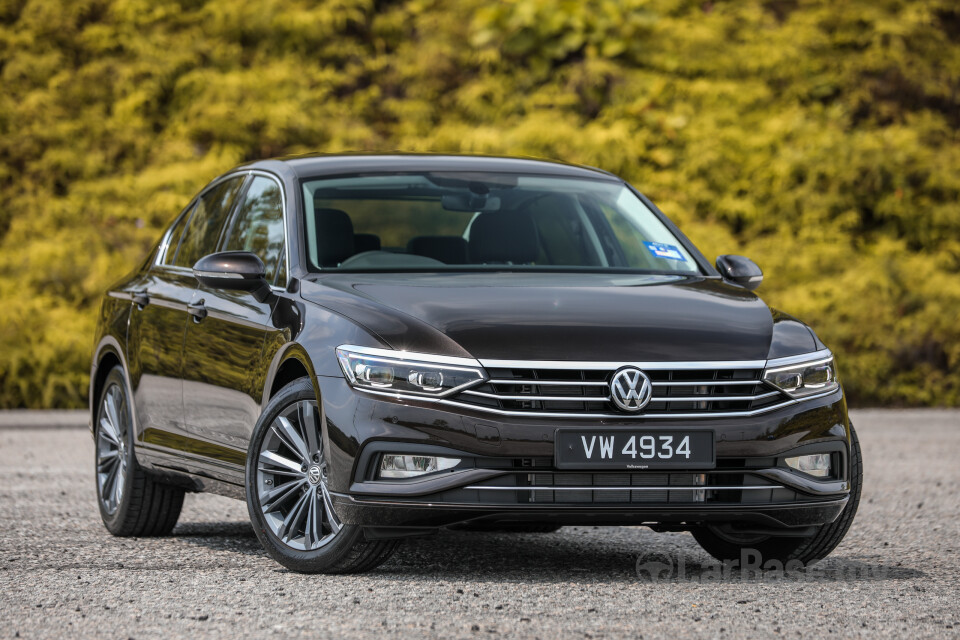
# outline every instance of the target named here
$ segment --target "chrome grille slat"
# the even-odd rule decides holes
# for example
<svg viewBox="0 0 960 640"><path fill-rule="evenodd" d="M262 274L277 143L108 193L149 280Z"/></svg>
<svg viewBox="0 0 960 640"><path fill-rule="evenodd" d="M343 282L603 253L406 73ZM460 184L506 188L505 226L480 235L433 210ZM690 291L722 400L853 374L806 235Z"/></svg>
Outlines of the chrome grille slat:
<svg viewBox="0 0 960 640"><path fill-rule="evenodd" d="M741 386L762 384L760 380L710 380L706 381L651 381L653 387L664 386L733 386L737 385Z"/></svg>
<svg viewBox="0 0 960 640"><path fill-rule="evenodd" d="M670 369L670 363L663 363L643 369L651 381L653 393L647 405L637 413L620 411L610 396L609 385L614 373L627 364L593 363L607 367L592 366L588 363L550 363L550 367L543 367L544 362L500 361L494 366L486 361L489 380L445 399L446 404L472 407L480 411L513 416L531 415L564 417L631 418L679 418L723 416L748 416L793 404L794 400L762 381L762 366L755 362L705 363L700 369L685 365Z"/></svg>
<svg viewBox="0 0 960 640"><path fill-rule="evenodd" d="M514 395L494 394L469 390L464 390L464 394L503 400L532 401L561 401L568 402L572 401L577 402L610 402L610 396L592 396L582 395L560 396L522 395Z"/></svg>
<svg viewBox="0 0 960 640"><path fill-rule="evenodd" d="M592 381L584 380L580 381L572 380L527 379L490 379L486 383L500 385L528 385L551 386L608 386L608 383L603 381Z"/></svg>
<svg viewBox="0 0 960 640"><path fill-rule="evenodd" d="M690 402L713 401L754 401L780 395L778 391L771 392L754 395L732 396L714 396L705 394L693 396L653 396L650 401L651 403L656 402Z"/></svg>

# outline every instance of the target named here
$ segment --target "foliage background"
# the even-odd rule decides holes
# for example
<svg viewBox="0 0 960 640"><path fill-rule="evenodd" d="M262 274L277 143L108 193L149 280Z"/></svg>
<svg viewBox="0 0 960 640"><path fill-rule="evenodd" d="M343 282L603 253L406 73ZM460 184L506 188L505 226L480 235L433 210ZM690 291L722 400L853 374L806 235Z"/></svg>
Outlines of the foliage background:
<svg viewBox="0 0 960 640"><path fill-rule="evenodd" d="M95 312L101 292L139 260L161 229L206 181L244 160L315 150L420 150L523 154L590 164L618 173L650 195L708 255L743 253L759 261L768 276L760 291L768 302L811 323L836 353L852 401L862 404L960 404L960 107L960 7L950 0L763 0L506 0L332 0L319 4L298 0L0 0L0 407L68 407L84 405Z"/></svg>

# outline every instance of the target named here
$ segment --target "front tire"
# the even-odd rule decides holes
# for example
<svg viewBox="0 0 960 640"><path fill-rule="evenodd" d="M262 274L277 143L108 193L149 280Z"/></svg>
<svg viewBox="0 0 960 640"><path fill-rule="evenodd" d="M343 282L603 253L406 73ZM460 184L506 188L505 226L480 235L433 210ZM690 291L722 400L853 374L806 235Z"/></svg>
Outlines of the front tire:
<svg viewBox="0 0 960 640"><path fill-rule="evenodd" d="M341 523L336 513L327 481L328 457L324 451L321 412L310 378L302 378L287 385L272 399L257 424L248 451L246 469L246 495L249 514L258 538L269 555L288 569L303 573L357 573L370 570L388 560L398 545L398 541L367 541L360 526Z"/></svg>
<svg viewBox="0 0 960 640"><path fill-rule="evenodd" d="M846 507L833 522L822 525L813 536L803 537L735 536L710 527L699 527L692 531L693 536L704 550L716 559L723 561L735 561L740 559L743 551L750 548L760 553L762 563L774 559L785 566L789 561L798 562L805 566L815 563L830 554L839 544L851 526L857 511L860 499L863 474L862 456L858 437L851 423L850 495Z"/></svg>
<svg viewBox="0 0 960 640"><path fill-rule="evenodd" d="M134 453L133 425L132 412L122 368L118 364L106 376L99 400L96 422L94 426L96 489L100 513L105 526L114 536L160 536L170 534L180 515L184 497L183 489L159 482L149 475L138 465Z"/></svg>

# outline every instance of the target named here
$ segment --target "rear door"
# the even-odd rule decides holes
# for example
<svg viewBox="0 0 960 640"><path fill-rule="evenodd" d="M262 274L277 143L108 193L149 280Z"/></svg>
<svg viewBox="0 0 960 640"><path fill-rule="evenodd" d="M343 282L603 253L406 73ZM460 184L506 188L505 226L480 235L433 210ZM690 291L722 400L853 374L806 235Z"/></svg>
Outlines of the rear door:
<svg viewBox="0 0 960 640"><path fill-rule="evenodd" d="M263 385L261 359L275 299L260 300L251 292L215 290L200 285L197 304L202 304L206 314L187 323L184 357L183 388L187 430L195 437L210 443L209 456L223 463L242 463L253 428L259 416ZM267 282L282 286L286 284L284 197L280 180L268 174L252 173L237 206L224 231L218 251L248 251L258 255L265 265Z"/></svg>
<svg viewBox="0 0 960 640"><path fill-rule="evenodd" d="M165 236L155 262L139 281L131 287L134 300L130 318L128 346L128 361L139 427L138 435L141 443L171 446L184 432L181 374L183 344L187 318L187 308L196 290L196 281L190 271L179 268L174 264L181 237L195 209L196 203L192 203L181 215Z"/></svg>

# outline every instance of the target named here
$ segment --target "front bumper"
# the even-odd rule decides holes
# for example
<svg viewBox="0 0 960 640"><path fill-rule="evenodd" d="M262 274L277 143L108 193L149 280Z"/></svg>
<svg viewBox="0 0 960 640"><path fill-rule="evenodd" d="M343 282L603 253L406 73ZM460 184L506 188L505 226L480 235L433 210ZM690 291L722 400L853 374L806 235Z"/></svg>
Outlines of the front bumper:
<svg viewBox="0 0 960 640"><path fill-rule="evenodd" d="M816 526L831 522L841 513L847 502L849 425L842 392L751 418L643 421L510 418L495 421L485 414L461 413L425 404L392 402L353 391L341 377L320 379L332 467L331 486L338 515L343 522L367 527L414 528L440 527L465 522L549 522L567 525L666 525L679 528L706 523L736 523L757 528L786 529ZM583 428L710 429L715 433L717 464L714 469L626 472L595 470L569 472L553 468L554 436L557 427ZM375 477L379 456L385 452L453 456L463 461L456 469L412 481L383 481ZM784 467L783 456L826 451L836 454L838 473L833 479L819 481Z"/></svg>

